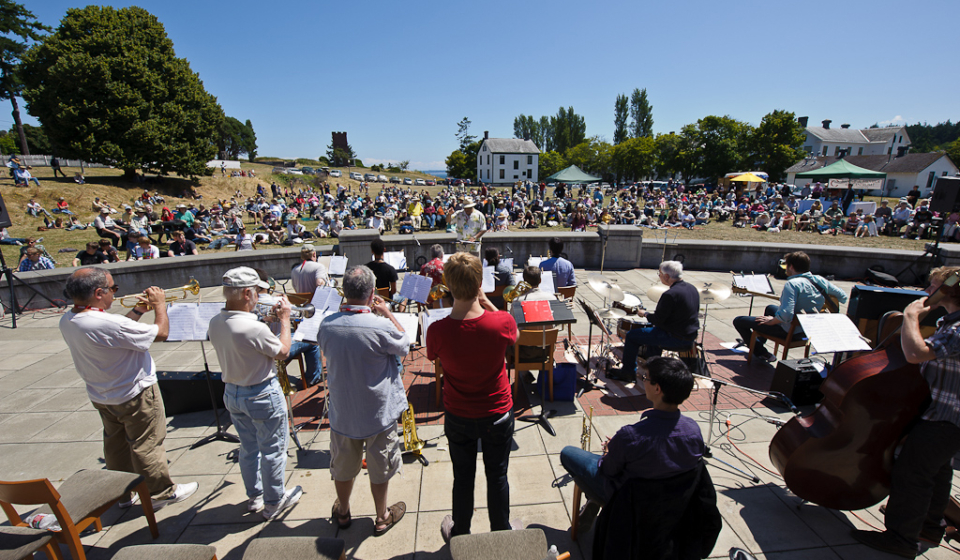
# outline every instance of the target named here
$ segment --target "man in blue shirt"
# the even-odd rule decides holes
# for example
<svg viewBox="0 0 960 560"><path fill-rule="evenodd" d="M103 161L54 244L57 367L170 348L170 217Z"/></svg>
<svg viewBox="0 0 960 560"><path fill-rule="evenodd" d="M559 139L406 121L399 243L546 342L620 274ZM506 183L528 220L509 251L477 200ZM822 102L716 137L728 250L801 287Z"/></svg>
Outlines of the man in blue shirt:
<svg viewBox="0 0 960 560"><path fill-rule="evenodd" d="M825 304L825 295L837 299L841 302L847 302L847 296L842 290L822 277L810 273L810 257L803 251L787 254L784 258L788 280L782 291L779 305L768 305L762 317L741 316L734 319L733 324L740 335L740 344L748 346L753 331L765 335L784 337L797 313L818 313ZM767 338L758 336L753 356L771 363L777 358L764 347ZM798 324L793 335L802 334L802 328ZM838 311L831 308L832 302L826 305L831 312Z"/></svg>
<svg viewBox="0 0 960 560"><path fill-rule="evenodd" d="M623 427L603 444L604 455L600 456L572 446L565 447L560 454L561 463L588 498L580 513L580 530L584 533L590 530L600 508L608 503L616 491L632 478L663 479L689 471L697 467L705 449L700 429L694 420L680 414L679 406L691 393L694 383L693 377L680 359L657 357L646 362L646 369L641 374L646 396L653 404L653 408L644 412L639 422Z"/></svg>
<svg viewBox="0 0 960 560"><path fill-rule="evenodd" d="M549 242L551 258L545 260L540 263L540 268L545 271L552 271L555 275L554 287L558 288L570 286L576 286L576 281L574 268L571 262L561 256L564 246L562 241L558 237L554 237Z"/></svg>

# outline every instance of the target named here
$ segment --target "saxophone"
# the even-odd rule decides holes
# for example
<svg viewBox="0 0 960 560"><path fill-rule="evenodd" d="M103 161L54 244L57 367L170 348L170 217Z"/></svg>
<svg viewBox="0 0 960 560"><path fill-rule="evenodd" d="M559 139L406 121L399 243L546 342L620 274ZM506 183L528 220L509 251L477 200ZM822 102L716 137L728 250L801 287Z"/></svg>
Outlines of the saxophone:
<svg viewBox="0 0 960 560"><path fill-rule="evenodd" d="M276 366L277 378L281 386L284 395L289 397L296 394L297 390L292 385L288 376L286 362L283 360L276 360Z"/></svg>

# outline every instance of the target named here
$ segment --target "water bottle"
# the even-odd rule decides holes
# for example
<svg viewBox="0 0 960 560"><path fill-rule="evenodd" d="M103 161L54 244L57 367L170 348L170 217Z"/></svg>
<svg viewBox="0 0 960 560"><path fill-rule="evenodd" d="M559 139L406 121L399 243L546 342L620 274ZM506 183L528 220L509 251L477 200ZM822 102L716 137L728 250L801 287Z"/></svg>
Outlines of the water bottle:
<svg viewBox="0 0 960 560"><path fill-rule="evenodd" d="M551 545L544 560L557 560L559 554L556 545Z"/></svg>
<svg viewBox="0 0 960 560"><path fill-rule="evenodd" d="M51 514L46 514L40 513L29 517L25 520L29 526L36 529L53 531L58 532L62 530L55 515Z"/></svg>

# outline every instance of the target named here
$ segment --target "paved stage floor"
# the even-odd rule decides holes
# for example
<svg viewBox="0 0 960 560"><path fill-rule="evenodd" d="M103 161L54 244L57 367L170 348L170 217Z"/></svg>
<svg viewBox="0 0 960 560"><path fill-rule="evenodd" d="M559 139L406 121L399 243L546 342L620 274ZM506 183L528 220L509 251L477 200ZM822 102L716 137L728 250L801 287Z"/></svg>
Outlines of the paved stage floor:
<svg viewBox="0 0 960 560"><path fill-rule="evenodd" d="M278 520L265 523L259 514L248 513L239 470L230 453L238 446L219 440L191 451L192 444L217 430L212 411L169 416L166 445L171 471L177 482L198 481L201 489L190 499L157 512L161 538L152 541L141 510L112 508L105 516L102 533L85 532L83 539L90 559L107 559L126 545L149 543L200 543L216 545L220 559L239 560L251 539L273 536L338 536L346 541L349 558L378 559L437 559L450 557L439 531L441 519L451 511L452 473L442 426L442 410L435 405L433 368L421 350L411 353L405 365L405 385L417 412L419 436L427 442L428 467L408 456L402 474L391 482L389 501L404 500L408 506L405 518L384 537L373 538L373 503L366 483L361 480L354 490L352 528L339 531L328 517L336 494L329 473L329 434L325 424L313 420L300 434L303 452L291 444L287 483L304 487L303 500ZM710 429L711 390L699 388L683 406L684 412L699 422L716 458L708 460L725 524L711 557L726 558L731 547L742 547L764 559L874 559L886 556L855 543L849 534L851 527L883 526L877 506L859 512L841 512L802 502L785 487L768 459L768 444L778 429L760 417L790 418L790 412L781 403L738 388L723 387L718 396L718 414ZM0 479L15 480L49 477L56 484L80 469L102 469L101 426L57 327L60 314L56 310L20 315L16 330L7 316L0 323ZM624 425L636 421L650 403L641 395L616 397L592 390L573 402L545 403L557 413L551 420L558 436L551 436L540 425L518 422L510 464L511 517L544 530L550 543L578 558L591 558L592 532L573 542L569 535L573 483L559 463L559 452L566 445L580 446L584 407L594 407L591 449L599 453L600 443ZM745 357L719 345L736 339L732 318L746 313L750 300L735 296L708 307L704 345L712 376L761 391L769 388L775 366L757 361L748 366ZM200 343L156 343L151 351L159 371L203 371ZM642 294L657 281L657 271L642 269L604 273L651 308L655 305ZM297 420L310 421L320 407L322 392L315 388L296 395ZM478 470L474 532L488 531L482 465ZM541 400L528 384L517 398L517 412L539 411ZM686 280L730 286L731 274L696 272L686 274ZM598 307L602 299L585 287L585 279L596 271L579 270L577 296ZM575 342L586 343L588 330L585 314L576 309ZM927 550L924 558L956 558L954 552L943 547ZM219 287L204 288L204 300L218 300ZM212 371L219 371L214 350L206 348ZM757 299L753 312L760 315L767 300ZM837 282L848 294L853 283ZM774 280L775 292L780 293L783 282ZM791 351L791 357L803 357L800 349ZM731 467L750 473L745 477Z"/></svg>

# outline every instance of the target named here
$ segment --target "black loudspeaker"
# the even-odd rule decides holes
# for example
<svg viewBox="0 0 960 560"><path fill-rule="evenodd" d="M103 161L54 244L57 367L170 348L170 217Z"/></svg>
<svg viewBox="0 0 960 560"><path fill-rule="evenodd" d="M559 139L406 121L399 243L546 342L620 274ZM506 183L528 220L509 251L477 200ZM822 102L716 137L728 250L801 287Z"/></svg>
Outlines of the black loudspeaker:
<svg viewBox="0 0 960 560"><path fill-rule="evenodd" d="M953 177L941 176L936 179L931 199L930 209L935 212L946 213L950 213L956 211L960 211L960 177Z"/></svg>
<svg viewBox="0 0 960 560"><path fill-rule="evenodd" d="M7 208L5 202L0 194L0 229L7 228L12 226L12 222Z"/></svg>
<svg viewBox="0 0 960 560"><path fill-rule="evenodd" d="M166 416L173 416L178 414L208 410L212 410L212 403L206 377L204 372L163 372L157 371L158 383L165 409ZM210 375L217 404L220 409L224 408L223 402L224 386L219 372L212 372Z"/></svg>
<svg viewBox="0 0 960 560"><path fill-rule="evenodd" d="M819 388L822 382L823 378L811 359L801 359L799 360L782 360L778 362L770 388L770 392L779 392L788 397L795 405L800 406L818 403L822 398Z"/></svg>

